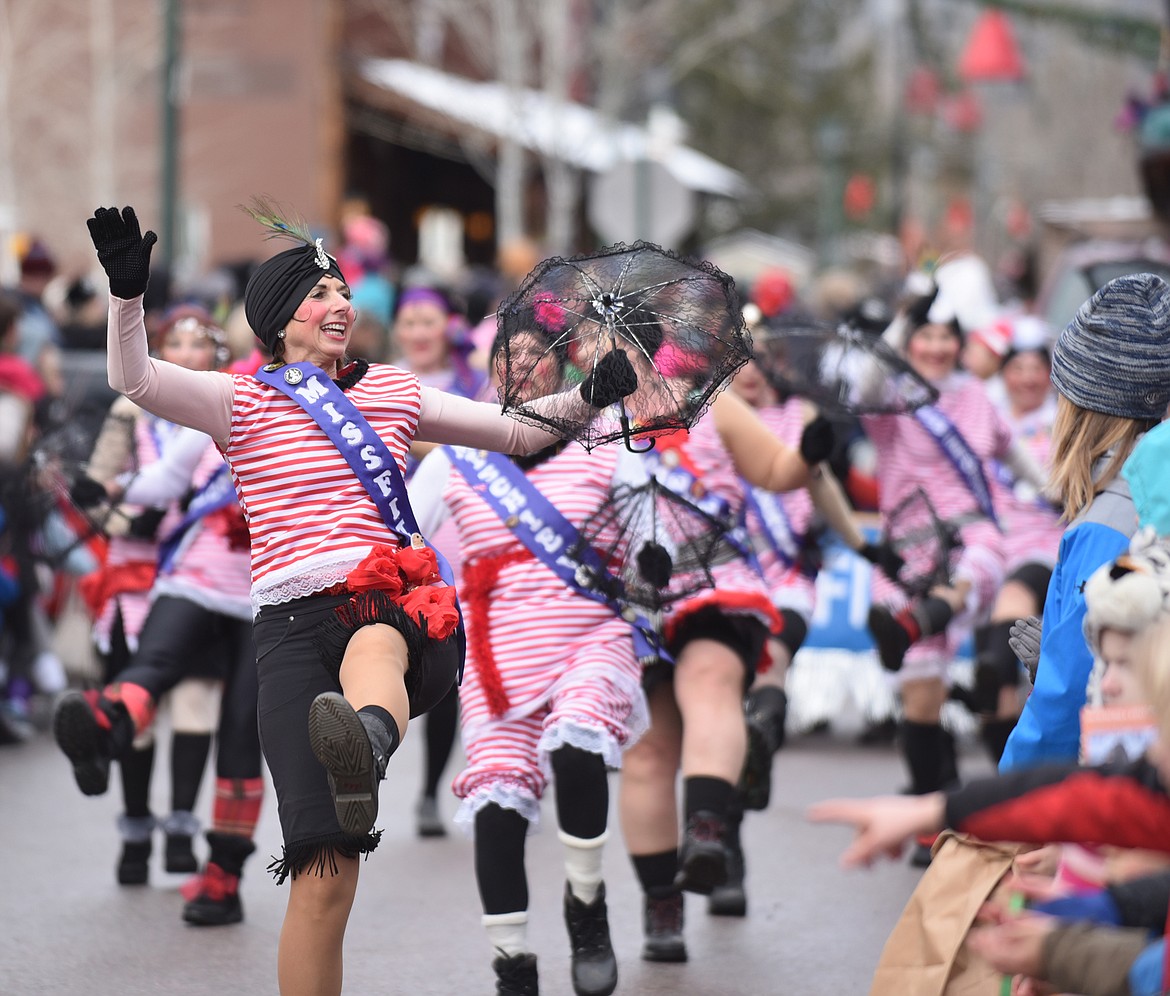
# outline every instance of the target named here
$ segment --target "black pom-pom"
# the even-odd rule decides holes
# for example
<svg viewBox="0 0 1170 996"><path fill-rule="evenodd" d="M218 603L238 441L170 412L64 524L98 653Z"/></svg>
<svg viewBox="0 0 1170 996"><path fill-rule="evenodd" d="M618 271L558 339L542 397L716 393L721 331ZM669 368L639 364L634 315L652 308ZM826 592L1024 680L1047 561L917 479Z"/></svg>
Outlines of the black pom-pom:
<svg viewBox="0 0 1170 996"><path fill-rule="evenodd" d="M661 545L654 541L649 541L641 547L636 556L639 574L647 583L656 588L663 589L669 585L673 570L673 561L668 551Z"/></svg>

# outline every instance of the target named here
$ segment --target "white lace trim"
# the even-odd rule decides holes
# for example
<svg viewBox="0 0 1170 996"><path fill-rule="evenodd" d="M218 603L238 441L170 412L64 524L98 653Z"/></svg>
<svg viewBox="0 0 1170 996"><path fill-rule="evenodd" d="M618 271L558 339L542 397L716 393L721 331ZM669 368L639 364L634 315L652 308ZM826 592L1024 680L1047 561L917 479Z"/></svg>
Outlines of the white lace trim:
<svg viewBox="0 0 1170 996"><path fill-rule="evenodd" d="M356 557L352 551L339 560L336 555L319 558L308 558L291 567L269 574L262 582L253 585L251 600L254 616L266 605L279 605L295 599L306 597L345 581L348 574L369 552L370 547L360 549Z"/></svg>
<svg viewBox="0 0 1170 996"><path fill-rule="evenodd" d="M452 821L469 837L474 837L475 818L479 811L493 803L501 808L514 810L528 821L530 834L535 832L540 820L540 802L530 790L512 781L494 783L489 787L482 787L463 800Z"/></svg>
<svg viewBox="0 0 1170 996"><path fill-rule="evenodd" d="M589 726L570 720L563 720L546 729L542 735L538 748L542 772L551 780L553 776L551 761L552 753L564 746L570 746L600 756L609 769L620 769L621 764L622 746L614 735L602 727Z"/></svg>

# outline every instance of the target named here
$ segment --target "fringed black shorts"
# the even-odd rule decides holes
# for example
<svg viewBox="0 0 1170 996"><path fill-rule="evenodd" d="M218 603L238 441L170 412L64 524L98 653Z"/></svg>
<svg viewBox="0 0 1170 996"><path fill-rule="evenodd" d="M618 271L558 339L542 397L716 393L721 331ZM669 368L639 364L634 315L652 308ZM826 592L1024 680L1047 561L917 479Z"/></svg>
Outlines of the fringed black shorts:
<svg viewBox="0 0 1170 996"><path fill-rule="evenodd" d="M342 651L352 629L341 638L336 631L337 609L350 603L350 594L311 596L280 605L263 607L254 624L259 683L258 712L261 743L273 780L284 841L283 854L269 865L278 882L303 872L322 874L335 872L337 856L353 858L371 851L377 846L380 830L358 837L341 832L324 770L311 750L308 733L308 715L311 702L324 691L341 691L338 679ZM411 659L406 678L412 716L420 715L439 701L455 683L459 665L461 631L443 642L431 641L402 613L401 620L382 620L403 629ZM322 656L323 649L336 648L340 639L340 649L326 661Z"/></svg>
<svg viewBox="0 0 1170 996"><path fill-rule="evenodd" d="M757 664L768 637L768 627L759 619L748 614L726 612L716 605L707 605L688 615L679 625L666 648L675 659L690 641L706 639L721 643L729 648L739 657L744 667L744 691L750 688L755 678ZM660 660L643 671L643 686L648 692L659 682L673 678L673 665Z"/></svg>

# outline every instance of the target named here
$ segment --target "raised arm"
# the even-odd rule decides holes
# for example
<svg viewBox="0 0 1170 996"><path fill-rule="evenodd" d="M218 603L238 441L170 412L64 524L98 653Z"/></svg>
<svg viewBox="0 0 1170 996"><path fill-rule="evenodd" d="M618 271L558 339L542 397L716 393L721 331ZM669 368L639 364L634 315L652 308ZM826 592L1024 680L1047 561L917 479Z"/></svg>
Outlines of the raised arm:
<svg viewBox="0 0 1170 996"><path fill-rule="evenodd" d="M101 208L86 222L100 262L109 279L110 305L108 328L108 379L112 388L161 418L205 432L218 442L225 444L230 430L232 382L227 374L193 371L149 357L142 299L148 284L150 255L158 236L149 230L143 236L134 209L128 206L122 210Z"/></svg>
<svg viewBox="0 0 1170 996"><path fill-rule="evenodd" d="M519 421L507 414L496 404L472 401L425 385L421 390L421 407L416 438L425 443L460 445L511 454L524 454L538 451L558 440L560 436L550 430Z"/></svg>
<svg viewBox="0 0 1170 996"><path fill-rule="evenodd" d="M232 378L227 374L211 371L193 371L149 356L141 295L129 301L111 295L108 331L108 373L110 386L150 412L170 421L205 433L221 444L226 444L230 429L232 394Z"/></svg>

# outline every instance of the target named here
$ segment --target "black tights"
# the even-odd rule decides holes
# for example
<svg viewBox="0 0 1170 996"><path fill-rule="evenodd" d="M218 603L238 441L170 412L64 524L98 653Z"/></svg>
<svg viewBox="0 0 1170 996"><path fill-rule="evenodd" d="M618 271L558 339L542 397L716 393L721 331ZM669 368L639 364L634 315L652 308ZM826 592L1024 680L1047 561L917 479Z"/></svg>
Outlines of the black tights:
<svg viewBox="0 0 1170 996"><path fill-rule="evenodd" d="M516 811L490 803L477 813L475 825L475 869L484 913L490 915L522 911L528 909L528 888L525 867L525 842L529 825L527 820ZM599 755L566 745L554 752L551 759L556 786L557 815L560 828L565 834L583 839L598 838L606 829L609 802L607 773L603 759Z"/></svg>
<svg viewBox="0 0 1170 996"><path fill-rule="evenodd" d="M458 686L453 685L449 691L426 715L424 722L425 740L426 744L423 795L432 799L436 797L439 783L450 757L454 745L458 722Z"/></svg>

